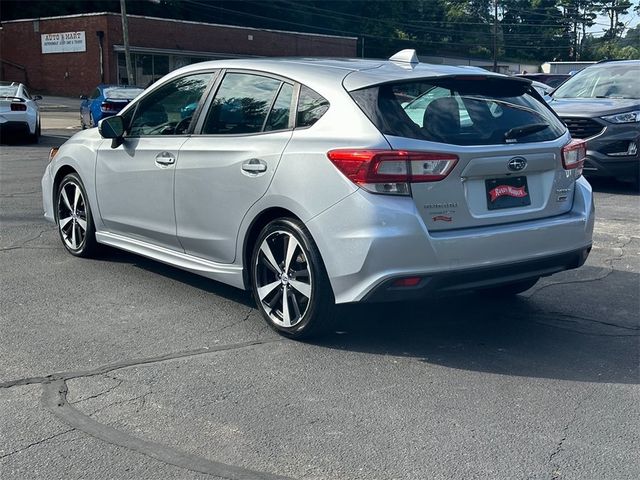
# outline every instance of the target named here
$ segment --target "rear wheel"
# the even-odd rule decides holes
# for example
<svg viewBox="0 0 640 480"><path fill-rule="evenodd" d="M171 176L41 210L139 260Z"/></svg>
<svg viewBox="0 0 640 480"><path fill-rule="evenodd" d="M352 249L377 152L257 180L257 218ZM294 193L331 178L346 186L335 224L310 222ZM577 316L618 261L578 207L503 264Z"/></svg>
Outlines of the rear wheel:
<svg viewBox="0 0 640 480"><path fill-rule="evenodd" d="M75 172L65 176L61 182L57 192L57 202L56 217L59 233L64 246L72 255L83 257L90 257L96 254L98 247L95 237L95 228L85 189L79 177Z"/></svg>
<svg viewBox="0 0 640 480"><path fill-rule="evenodd" d="M283 335L293 338L307 338L325 331L333 321L335 309L335 301L323 263L316 245L308 231L301 222L291 219L279 219L271 222L263 228L255 244L251 262L251 280L254 299L262 315L271 327Z"/></svg>
<svg viewBox="0 0 640 480"><path fill-rule="evenodd" d="M41 133L41 130L40 121L38 118L33 134L29 134L29 135L28 139L29 143L38 144Z"/></svg>
<svg viewBox="0 0 640 480"><path fill-rule="evenodd" d="M539 277L533 278L484 289L479 290L480 294L497 297L510 296L516 295L525 291L533 287L539 279Z"/></svg>

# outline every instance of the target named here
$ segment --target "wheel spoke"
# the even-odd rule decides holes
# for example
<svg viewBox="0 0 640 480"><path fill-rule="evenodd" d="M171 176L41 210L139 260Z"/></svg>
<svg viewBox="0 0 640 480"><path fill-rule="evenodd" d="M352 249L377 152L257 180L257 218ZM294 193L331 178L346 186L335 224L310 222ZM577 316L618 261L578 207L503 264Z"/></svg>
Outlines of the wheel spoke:
<svg viewBox="0 0 640 480"><path fill-rule="evenodd" d="M310 298L311 294L311 285L307 283L301 282L297 280L289 280L289 284L298 292L307 298Z"/></svg>
<svg viewBox="0 0 640 480"><path fill-rule="evenodd" d="M261 251L264 255L267 260L269 265L279 274L282 274L283 272L274 257L270 247L266 240L265 240L261 246Z"/></svg>
<svg viewBox="0 0 640 480"><path fill-rule="evenodd" d="M77 218L77 223L83 232L86 232L87 227L87 223L86 220L79 218Z"/></svg>
<svg viewBox="0 0 640 480"><path fill-rule="evenodd" d="M268 284L258 288L258 296L262 302L264 299L278 287L281 285L281 280L276 281Z"/></svg>
<svg viewBox="0 0 640 480"><path fill-rule="evenodd" d="M64 229L67 225L72 219L72 217L66 217L68 218L60 219L59 221L59 225L60 229Z"/></svg>
<svg viewBox="0 0 640 480"><path fill-rule="evenodd" d="M291 318L289 308L289 295L288 286L284 285L282 297L282 311L283 323L285 327L291 327Z"/></svg>
<svg viewBox="0 0 640 480"><path fill-rule="evenodd" d="M309 271L306 267L301 270L293 270L291 275L293 278L308 277L309 277Z"/></svg>
<svg viewBox="0 0 640 480"><path fill-rule="evenodd" d="M73 249L77 248L76 235L76 227L75 222L76 221L72 222L71 231L71 246Z"/></svg>
<svg viewBox="0 0 640 480"><path fill-rule="evenodd" d="M295 293L291 290L290 296L292 303L295 316L294 320L295 320L297 324L297 320L301 317L300 307L299 309L298 299L296 297Z"/></svg>
<svg viewBox="0 0 640 480"><path fill-rule="evenodd" d="M62 188L61 193L62 198L64 203L69 210L69 211L73 211L73 209L68 198L66 191L66 186Z"/></svg>
<svg viewBox="0 0 640 480"><path fill-rule="evenodd" d="M80 189L77 185L74 185L75 188L74 197L73 212L76 213L77 211L78 202L80 198L81 194Z"/></svg>
<svg viewBox="0 0 640 480"><path fill-rule="evenodd" d="M291 235L288 236L287 249L285 255L285 266L284 271L289 272L292 260L294 256L295 252L299 245L296 239Z"/></svg>

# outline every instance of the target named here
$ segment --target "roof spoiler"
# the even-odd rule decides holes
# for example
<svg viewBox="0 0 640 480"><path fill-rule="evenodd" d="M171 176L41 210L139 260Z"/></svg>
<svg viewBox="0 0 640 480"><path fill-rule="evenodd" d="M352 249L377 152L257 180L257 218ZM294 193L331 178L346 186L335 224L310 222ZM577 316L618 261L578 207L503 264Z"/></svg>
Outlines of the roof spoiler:
<svg viewBox="0 0 640 480"><path fill-rule="evenodd" d="M419 62L416 51L415 49L405 49L398 52L389 58L389 61L401 63L418 64Z"/></svg>

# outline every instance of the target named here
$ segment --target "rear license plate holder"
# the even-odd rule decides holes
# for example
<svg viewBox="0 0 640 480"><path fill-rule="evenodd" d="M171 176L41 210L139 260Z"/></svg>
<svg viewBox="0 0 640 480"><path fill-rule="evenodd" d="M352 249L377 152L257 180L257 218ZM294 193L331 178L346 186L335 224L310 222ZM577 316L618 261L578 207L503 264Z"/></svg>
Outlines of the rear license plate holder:
<svg viewBox="0 0 640 480"><path fill-rule="evenodd" d="M531 200L528 188L527 176L518 176L516 177L508 177L485 180L487 206L488 210L494 210L527 206L531 204Z"/></svg>

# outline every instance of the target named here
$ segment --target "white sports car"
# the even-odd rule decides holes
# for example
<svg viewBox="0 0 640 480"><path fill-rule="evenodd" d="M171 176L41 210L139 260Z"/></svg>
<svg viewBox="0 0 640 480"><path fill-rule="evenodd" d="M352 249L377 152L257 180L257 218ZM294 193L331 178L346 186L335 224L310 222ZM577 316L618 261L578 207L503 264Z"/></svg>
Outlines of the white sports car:
<svg viewBox="0 0 640 480"><path fill-rule="evenodd" d="M32 143L37 143L41 132L41 127L39 107L37 103L42 97L38 95L34 96L30 95L25 85L15 82L0 82L0 139L4 143L18 139L26 138Z"/></svg>

